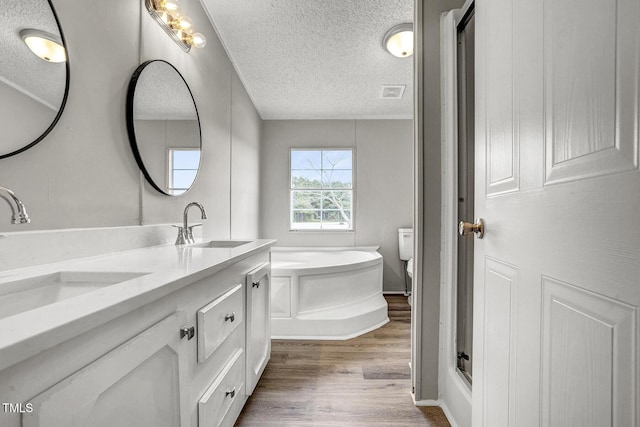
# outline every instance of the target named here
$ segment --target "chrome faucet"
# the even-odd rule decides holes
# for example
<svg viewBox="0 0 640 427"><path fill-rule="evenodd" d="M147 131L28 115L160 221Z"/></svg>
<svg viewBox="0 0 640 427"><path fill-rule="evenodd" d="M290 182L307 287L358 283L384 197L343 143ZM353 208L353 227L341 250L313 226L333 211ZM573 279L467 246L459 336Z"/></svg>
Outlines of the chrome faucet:
<svg viewBox="0 0 640 427"><path fill-rule="evenodd" d="M12 211L11 224L20 224L31 223L25 207L23 203L16 195L13 191L5 187L0 186L0 198L4 199L8 203Z"/></svg>
<svg viewBox="0 0 640 427"><path fill-rule="evenodd" d="M201 212L201 219L207 219L205 208L199 203L195 202L190 202L185 208L183 216L183 227L176 226L178 229L178 236L175 245L182 245L194 243L193 232L193 228L203 224L197 224L190 226L188 224L188 212L191 207L195 206L199 208Z"/></svg>

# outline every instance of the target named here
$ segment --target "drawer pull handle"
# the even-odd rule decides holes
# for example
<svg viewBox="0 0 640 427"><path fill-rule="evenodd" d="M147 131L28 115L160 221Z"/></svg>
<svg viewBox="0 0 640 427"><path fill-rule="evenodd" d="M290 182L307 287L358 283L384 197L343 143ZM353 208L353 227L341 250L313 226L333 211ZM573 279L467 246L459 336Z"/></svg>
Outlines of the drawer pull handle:
<svg viewBox="0 0 640 427"><path fill-rule="evenodd" d="M258 280L257 282L253 282L252 285L252 287L258 288L260 287L260 283Z"/></svg>
<svg viewBox="0 0 640 427"><path fill-rule="evenodd" d="M181 339L185 337L186 335L187 339L187 340L191 340L194 337L195 333L195 328L196 327L192 326L191 327L187 327L183 328L180 329L180 337Z"/></svg>
<svg viewBox="0 0 640 427"><path fill-rule="evenodd" d="M226 315L225 317L225 321L229 321L233 322L235 319L235 312L233 312L229 315Z"/></svg>
<svg viewBox="0 0 640 427"><path fill-rule="evenodd" d="M226 391L225 396L231 396L229 397L234 398L236 393L236 389L235 387L230 391Z"/></svg>

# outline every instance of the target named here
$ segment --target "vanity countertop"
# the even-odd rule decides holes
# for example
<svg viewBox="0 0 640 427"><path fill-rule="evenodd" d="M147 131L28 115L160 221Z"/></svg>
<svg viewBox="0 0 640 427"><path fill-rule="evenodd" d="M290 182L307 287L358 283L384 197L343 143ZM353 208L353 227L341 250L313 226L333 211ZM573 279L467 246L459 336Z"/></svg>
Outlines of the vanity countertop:
<svg viewBox="0 0 640 427"><path fill-rule="evenodd" d="M233 248L206 248L189 246L161 245L103 255L0 272L0 295L3 287L17 281L59 272L128 273L142 273L139 276L69 298L0 319L0 370L40 353L62 342L125 314L219 271L242 259L275 245L275 240L261 239Z"/></svg>

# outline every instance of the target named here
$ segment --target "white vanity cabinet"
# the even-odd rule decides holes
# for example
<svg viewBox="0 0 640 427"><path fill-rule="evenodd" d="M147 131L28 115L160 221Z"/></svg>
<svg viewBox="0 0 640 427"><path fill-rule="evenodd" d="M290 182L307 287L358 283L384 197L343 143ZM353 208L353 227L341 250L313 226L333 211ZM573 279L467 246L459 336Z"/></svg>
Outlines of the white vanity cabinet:
<svg viewBox="0 0 640 427"><path fill-rule="evenodd" d="M23 414L22 427L81 427L142 426L173 427L188 424L189 416L188 402L184 387L187 361L186 355L187 343L181 341L178 331L185 323L185 312L178 312L171 315L30 400L32 412Z"/></svg>
<svg viewBox="0 0 640 427"><path fill-rule="evenodd" d="M194 274L187 285L181 284L173 291L133 310L124 311L122 315L0 371L0 401L20 403L23 411L0 412L0 425L4 427L111 427L188 427L233 426L269 359L270 345L269 279L270 275L269 250L266 246L208 275L204 271Z"/></svg>
<svg viewBox="0 0 640 427"><path fill-rule="evenodd" d="M247 304L246 317L247 334L246 343L246 389L247 395L251 395L270 358L271 348L271 330L270 326L271 312L270 308L271 300L270 296L271 286L271 265L268 261L261 265L247 274L246 279Z"/></svg>

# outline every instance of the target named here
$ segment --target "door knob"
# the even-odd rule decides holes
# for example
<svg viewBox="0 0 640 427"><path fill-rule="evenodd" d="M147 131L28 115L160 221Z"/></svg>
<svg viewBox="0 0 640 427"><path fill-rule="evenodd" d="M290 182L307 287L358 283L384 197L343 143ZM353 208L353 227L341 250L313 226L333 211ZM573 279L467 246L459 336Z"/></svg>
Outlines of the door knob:
<svg viewBox="0 0 640 427"><path fill-rule="evenodd" d="M459 226L459 233L462 237L471 233L475 233L478 239L482 239L484 235L484 223L481 218L477 218L474 224L462 221L460 221Z"/></svg>

